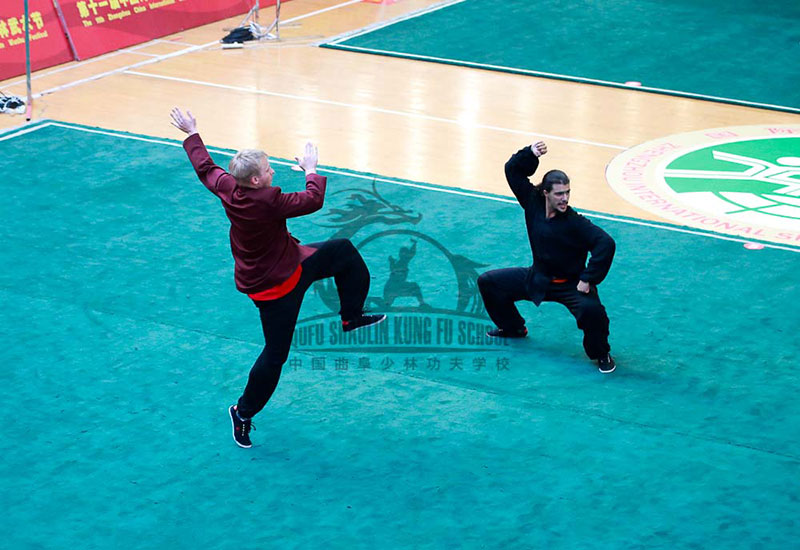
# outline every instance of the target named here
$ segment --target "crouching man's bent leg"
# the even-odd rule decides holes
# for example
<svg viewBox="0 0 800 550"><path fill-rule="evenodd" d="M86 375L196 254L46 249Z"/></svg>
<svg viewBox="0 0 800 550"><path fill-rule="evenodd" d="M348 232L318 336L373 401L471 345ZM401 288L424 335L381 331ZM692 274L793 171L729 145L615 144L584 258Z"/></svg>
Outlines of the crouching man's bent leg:
<svg viewBox="0 0 800 550"><path fill-rule="evenodd" d="M526 283L529 271L527 268L508 268L489 271L480 275L477 281L478 287L488 314L492 320L497 326L499 330L490 332L489 336L524 336L527 332L524 319L520 314L515 302L522 300L529 300L526 288Z"/></svg>
<svg viewBox="0 0 800 550"><path fill-rule="evenodd" d="M583 343L584 349L588 357L594 361L605 357L609 354L610 348L608 341L609 331L609 319L605 309L600 301L597 289L593 287L589 293L582 293L573 288L550 289L545 297L545 301L555 301L565 305L576 319L578 328L584 332ZM571 286L565 284L564 287Z"/></svg>

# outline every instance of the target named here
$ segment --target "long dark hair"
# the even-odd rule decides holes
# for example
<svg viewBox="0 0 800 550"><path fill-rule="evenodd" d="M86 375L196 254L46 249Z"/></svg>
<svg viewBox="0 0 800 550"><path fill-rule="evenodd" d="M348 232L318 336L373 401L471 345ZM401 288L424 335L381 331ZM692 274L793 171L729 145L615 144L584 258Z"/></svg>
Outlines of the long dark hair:
<svg viewBox="0 0 800 550"><path fill-rule="evenodd" d="M566 185L570 183L569 177L562 170L551 170L544 174L542 181L539 184L535 186L536 190L541 194L545 192L551 192L553 185L558 184Z"/></svg>

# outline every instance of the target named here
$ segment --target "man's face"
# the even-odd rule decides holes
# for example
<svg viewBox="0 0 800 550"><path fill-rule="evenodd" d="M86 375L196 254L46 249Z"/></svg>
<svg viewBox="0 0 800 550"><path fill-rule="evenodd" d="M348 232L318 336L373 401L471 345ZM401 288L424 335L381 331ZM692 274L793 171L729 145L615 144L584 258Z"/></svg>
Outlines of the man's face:
<svg viewBox="0 0 800 550"><path fill-rule="evenodd" d="M264 188L270 186L272 182L274 171L271 167L268 158L264 157L261 162L260 171L258 175L251 178L251 182L254 188Z"/></svg>
<svg viewBox="0 0 800 550"><path fill-rule="evenodd" d="M569 184L562 184L558 183L553 185L551 191L544 191L544 195L549 206L550 211L563 213L567 210L570 193L570 188Z"/></svg>

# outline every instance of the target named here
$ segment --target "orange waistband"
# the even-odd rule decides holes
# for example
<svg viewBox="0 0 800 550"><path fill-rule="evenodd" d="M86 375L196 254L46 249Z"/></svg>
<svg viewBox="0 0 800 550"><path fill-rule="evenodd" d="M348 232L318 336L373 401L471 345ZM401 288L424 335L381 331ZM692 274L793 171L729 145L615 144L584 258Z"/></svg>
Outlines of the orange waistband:
<svg viewBox="0 0 800 550"><path fill-rule="evenodd" d="M280 284L260 292L247 295L252 299L258 301L265 301L278 299L290 293L296 286L299 281L302 271L302 266L301 263L287 280Z"/></svg>
<svg viewBox="0 0 800 550"><path fill-rule="evenodd" d="M562 279L555 278L551 279L551 282L554 283L560 284L568 282L568 279Z"/></svg>

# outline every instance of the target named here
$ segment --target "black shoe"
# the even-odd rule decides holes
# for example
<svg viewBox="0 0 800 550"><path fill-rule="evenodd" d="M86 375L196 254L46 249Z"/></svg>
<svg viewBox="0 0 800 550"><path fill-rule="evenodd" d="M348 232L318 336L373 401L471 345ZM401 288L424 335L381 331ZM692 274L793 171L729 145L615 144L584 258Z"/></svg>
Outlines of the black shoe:
<svg viewBox="0 0 800 550"><path fill-rule="evenodd" d="M251 419L244 420L240 419L235 406L230 406L229 411L233 428L233 437L238 446L245 448L249 448L252 446L249 434L251 429L255 429Z"/></svg>
<svg viewBox="0 0 800 550"><path fill-rule="evenodd" d="M491 330L486 333L488 337L509 338L523 338L527 336L528 332L527 328L523 326L522 328L509 330L498 328Z"/></svg>
<svg viewBox="0 0 800 550"><path fill-rule="evenodd" d="M386 314L366 315L362 315L350 321L342 321L342 327L344 332L348 332L359 328L366 327L377 324L386 319Z"/></svg>
<svg viewBox="0 0 800 550"><path fill-rule="evenodd" d="M613 372L616 368L616 364L614 359L609 353L605 356L597 360L598 366L599 371L605 374Z"/></svg>

